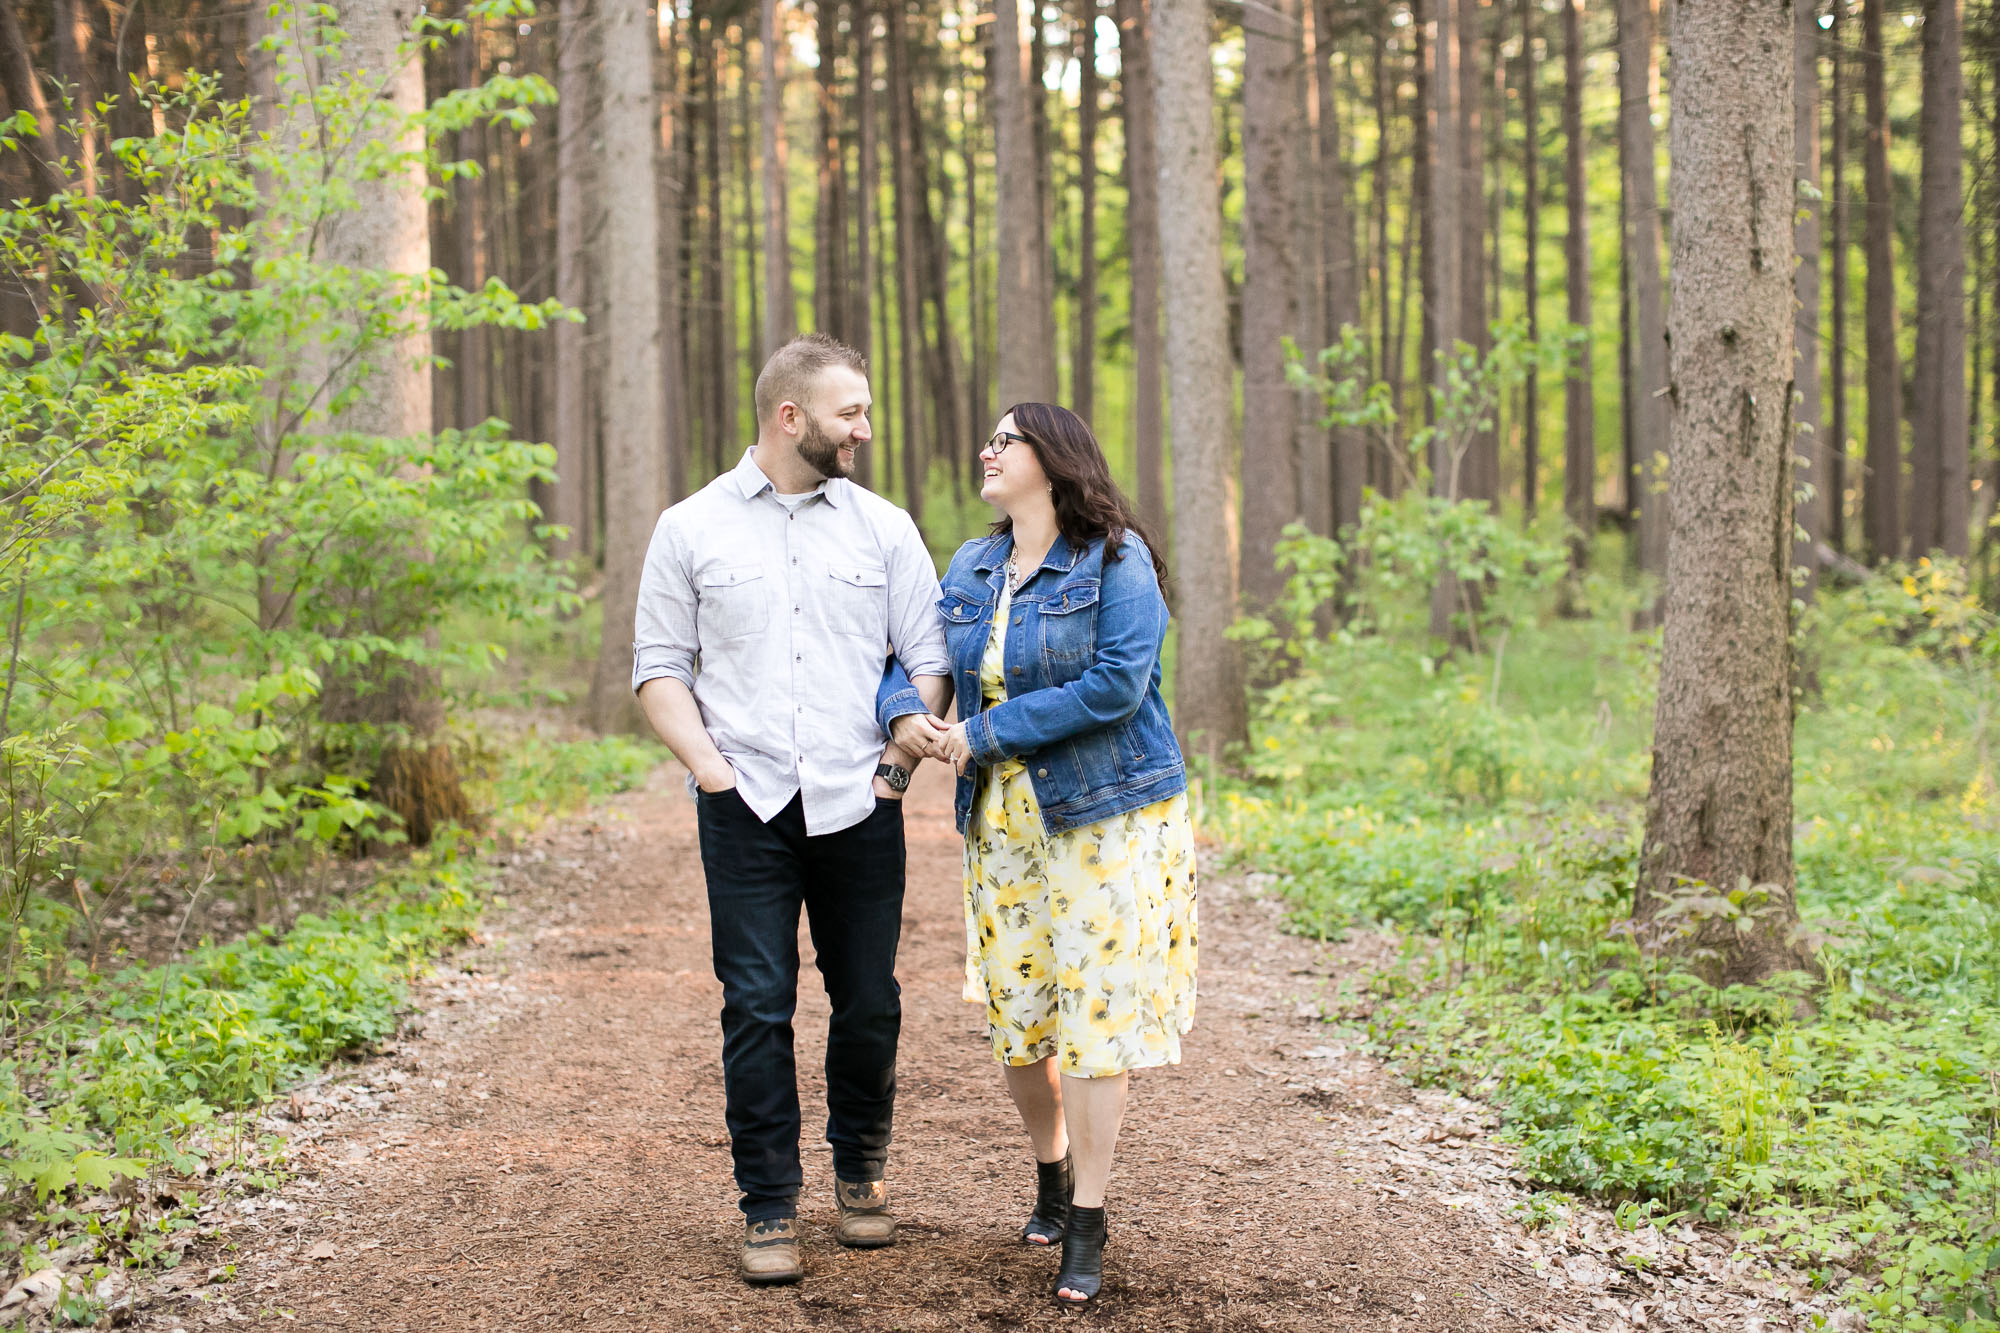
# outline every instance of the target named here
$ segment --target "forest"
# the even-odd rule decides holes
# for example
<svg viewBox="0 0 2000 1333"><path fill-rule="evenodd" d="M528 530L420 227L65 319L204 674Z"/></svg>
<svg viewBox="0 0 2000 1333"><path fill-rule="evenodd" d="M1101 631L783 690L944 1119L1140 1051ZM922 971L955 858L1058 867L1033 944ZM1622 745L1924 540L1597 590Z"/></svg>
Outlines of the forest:
<svg viewBox="0 0 2000 1333"><path fill-rule="evenodd" d="M53 1265L84 1275L27 1313L87 1324L121 1300L106 1274L169 1268L202 1239L202 1191L275 1189L286 1173L256 1118L303 1078L400 1031L415 979L480 936L508 850L647 781L662 762L628 688L640 563L660 512L733 467L756 436L751 387L768 353L802 330L833 333L869 358L875 431L855 478L907 510L939 563L990 522L975 454L1010 404L1057 401L1088 421L1174 569L1167 688L1213 873L1273 886L1288 933L1316 942L1385 941L1315 1019L1422 1085L1489 1106L1525 1180L1515 1226L1534 1235L1610 1208L1625 1232L1705 1227L1866 1328L2000 1329L2000 6L1989 0L1034 0L325 0L12 0L0 8L0 897L0 1220L24 1278Z"/></svg>

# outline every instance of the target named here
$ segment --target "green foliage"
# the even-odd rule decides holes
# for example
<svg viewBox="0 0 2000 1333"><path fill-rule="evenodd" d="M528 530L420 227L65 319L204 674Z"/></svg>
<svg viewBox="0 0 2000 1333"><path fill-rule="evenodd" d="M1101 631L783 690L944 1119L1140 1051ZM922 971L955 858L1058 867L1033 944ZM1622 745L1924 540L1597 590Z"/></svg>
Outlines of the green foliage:
<svg viewBox="0 0 2000 1333"><path fill-rule="evenodd" d="M1620 588L1593 582L1582 600L1613 612L1596 620L1560 619L1540 589L1525 589L1501 653L1432 658L1416 612L1369 616L1382 632L1299 633L1294 673L1261 692L1247 780L1210 804L1211 819L1240 858L1280 875L1294 929L1330 938L1355 925L1390 927L1404 940L1399 962L1375 978L1365 1017L1372 1040L1423 1079L1446 1082L1497 1104L1534 1182L1624 1205L1635 1217L1679 1209L1743 1226L1746 1241L1780 1246L1884 1329L1993 1330L2000 1273L2000 838L1993 779L1994 622L1953 566L1928 564L1849 592L1824 588L1799 632L1818 690L1801 696L1796 742L1797 869L1801 913L1819 941L1820 976L1767 987L1718 990L1689 975L1627 920L1643 816L1656 641L1619 628ZM1309 585L1319 566L1298 562L1293 577Z"/></svg>
<svg viewBox="0 0 2000 1333"><path fill-rule="evenodd" d="M77 900L86 918L134 874L190 884L250 866L266 888L336 849L400 836L366 784L396 729L330 717L324 697L331 682L358 698L407 678L475 671L493 660L490 639L439 633L448 615L485 626L553 612L570 594L529 537L544 534L527 485L551 477L552 450L510 438L502 425L389 438L350 428L372 372L426 353L429 329L488 324L530 329L570 315L553 303L523 304L497 281L473 293L450 288L436 272L409 274L328 263L324 239L368 194L429 170L451 175L423 146L480 117L517 125L553 95L543 80L511 77L456 93L409 121L376 94L378 71L307 80L296 56L279 55L280 90L268 128L253 128L247 104L219 99L215 81L191 76L180 90L133 89L162 131L111 145L138 191L60 191L44 205L0 207L0 265L38 305L34 334L0 346L0 622L6 633L0 717L0 905L8 937L0 967L6 991L38 983L36 962L61 954L35 899ZM326 57L341 34L309 26L304 42ZM425 21L416 41L440 41L461 25ZM0 137L0 152L19 148L19 121Z"/></svg>

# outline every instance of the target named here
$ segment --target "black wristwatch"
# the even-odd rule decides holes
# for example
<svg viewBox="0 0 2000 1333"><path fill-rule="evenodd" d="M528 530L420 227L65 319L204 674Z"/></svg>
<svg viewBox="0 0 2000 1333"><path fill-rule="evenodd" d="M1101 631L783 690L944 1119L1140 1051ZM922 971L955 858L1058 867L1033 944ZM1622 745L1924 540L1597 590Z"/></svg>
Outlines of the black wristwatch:
<svg viewBox="0 0 2000 1333"><path fill-rule="evenodd" d="M912 777L911 771L896 764L880 763L875 771L875 776L881 778L896 792L900 794L906 792Z"/></svg>

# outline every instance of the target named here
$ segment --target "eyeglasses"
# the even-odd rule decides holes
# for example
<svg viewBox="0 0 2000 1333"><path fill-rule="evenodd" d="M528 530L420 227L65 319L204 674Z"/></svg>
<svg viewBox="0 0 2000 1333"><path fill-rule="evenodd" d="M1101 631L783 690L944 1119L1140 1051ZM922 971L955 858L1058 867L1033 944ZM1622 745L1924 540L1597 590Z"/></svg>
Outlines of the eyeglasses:
<svg viewBox="0 0 2000 1333"><path fill-rule="evenodd" d="M1026 437L1011 432L999 431L978 451L983 454L990 451L996 459L1005 452L1010 444L1015 443L1032 444Z"/></svg>

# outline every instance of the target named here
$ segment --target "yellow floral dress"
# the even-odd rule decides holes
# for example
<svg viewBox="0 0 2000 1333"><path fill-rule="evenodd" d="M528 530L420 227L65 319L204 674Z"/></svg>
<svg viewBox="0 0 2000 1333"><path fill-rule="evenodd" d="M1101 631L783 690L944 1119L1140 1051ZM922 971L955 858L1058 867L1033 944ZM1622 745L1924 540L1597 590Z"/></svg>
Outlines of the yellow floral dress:
<svg viewBox="0 0 2000 1333"><path fill-rule="evenodd" d="M1024 762L1012 757L982 772L967 831L964 878L967 932L965 1000L986 1005L992 1047L998 1060L1018 1067L1055 1055L1062 1074L1099 1077L1180 1061L1180 1037L1192 1027L1196 994L1197 922L1196 868L1191 822L1185 793L1054 836L1046 831ZM1012 593L1004 582L979 680L988 704L1004 701L1004 639Z"/></svg>

